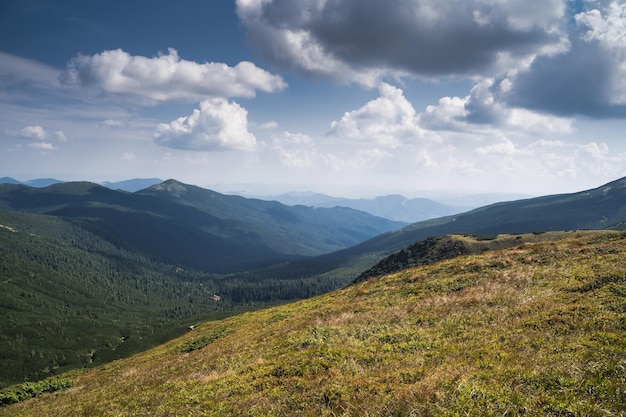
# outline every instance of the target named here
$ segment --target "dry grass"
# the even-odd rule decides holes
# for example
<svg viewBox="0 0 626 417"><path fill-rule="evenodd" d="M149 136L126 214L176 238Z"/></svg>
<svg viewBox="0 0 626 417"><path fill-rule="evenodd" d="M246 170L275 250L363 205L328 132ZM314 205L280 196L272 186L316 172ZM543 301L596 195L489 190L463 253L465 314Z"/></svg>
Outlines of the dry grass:
<svg viewBox="0 0 626 417"><path fill-rule="evenodd" d="M99 368L75 377L75 388L0 409L0 415L13 416L441 416L474 415L626 416L626 234L612 233L588 235L569 233L560 240L550 240L446 261L398 273L304 301L200 325L193 332L150 351Z"/></svg>

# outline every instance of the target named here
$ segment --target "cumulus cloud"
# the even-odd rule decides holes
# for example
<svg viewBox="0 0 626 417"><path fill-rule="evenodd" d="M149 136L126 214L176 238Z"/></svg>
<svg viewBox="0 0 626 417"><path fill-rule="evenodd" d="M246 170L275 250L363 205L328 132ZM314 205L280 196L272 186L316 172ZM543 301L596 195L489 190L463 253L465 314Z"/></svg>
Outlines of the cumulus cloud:
<svg viewBox="0 0 626 417"><path fill-rule="evenodd" d="M178 149L210 151L235 149L242 150L252 150L256 148L256 137L248 131L247 122L247 111L238 104L222 98L216 98L202 101L199 109L195 109L191 115L178 118L170 123L158 124L155 139L158 144L167 147Z"/></svg>
<svg viewBox="0 0 626 417"><path fill-rule="evenodd" d="M564 52L553 55L537 57L527 69L511 74L505 79L509 87L499 95L499 99L514 105L565 116L584 115L594 117L626 117L626 4L613 1L598 9L586 10L574 16L575 25L570 37L570 47Z"/></svg>
<svg viewBox="0 0 626 417"><path fill-rule="evenodd" d="M170 48L167 54L161 54L155 57L133 56L121 49L105 51L92 56L79 55L69 62L62 78L63 84L95 89L110 94L135 96L147 102L152 103L174 100L179 101L199 101L212 97L254 97L257 91L266 92L276 92L285 88L286 84L280 76L271 74L250 62L241 62L233 67L220 63L198 63L181 59L175 49Z"/></svg>
<svg viewBox="0 0 626 417"><path fill-rule="evenodd" d="M40 140L45 140L47 133L42 126L38 125L32 125L24 128L20 131L20 135L25 138L32 138Z"/></svg>
<svg viewBox="0 0 626 417"><path fill-rule="evenodd" d="M269 60L286 68L292 68L314 76L327 76L344 81L354 81L370 85L378 83L381 77L414 74L425 76L457 75L470 76L498 68L503 60L508 63L551 50L562 44L562 29L566 0L546 0L529 7L525 0L459 0L443 2L439 0L400 0L389 2L374 0L237 0L237 14L247 29L249 41Z"/></svg>
<svg viewBox="0 0 626 417"><path fill-rule="evenodd" d="M373 0L237 0L237 14L247 30L249 41L268 60L284 69L293 70L315 77L326 77L349 83L354 82L374 88L384 80L391 82L410 76L439 80L451 77L477 80L484 94L474 91L466 107L468 120L484 124L511 117L507 107L547 113L557 116L626 117L626 3L614 0L600 0L573 2L569 0L546 0L529 6L526 0L399 0L392 2ZM481 108L484 96L495 100ZM440 124L442 112L430 121ZM516 118L533 116L517 111ZM492 85L482 84L489 79ZM451 127L456 116L449 120Z"/></svg>
<svg viewBox="0 0 626 417"><path fill-rule="evenodd" d="M372 143L392 148L397 147L402 143L416 141L424 138L424 134L418 123L415 109L405 97L402 90L387 83L381 83L379 90L380 97L376 98L358 109L345 113L340 120L332 122L329 135L340 138Z"/></svg>
<svg viewBox="0 0 626 417"><path fill-rule="evenodd" d="M54 135L57 140L63 142L67 141L68 139L67 135L61 130L57 130Z"/></svg>
<svg viewBox="0 0 626 417"><path fill-rule="evenodd" d="M539 135L561 133L573 133L573 119L546 114L520 107L511 106L507 103L499 99L497 91L502 91L502 85L498 86L493 78L483 80L475 85L467 97L445 97L439 100L438 105L429 105L420 117L420 124L425 128L436 130L473 131L480 129L502 129L512 134L521 133Z"/></svg>

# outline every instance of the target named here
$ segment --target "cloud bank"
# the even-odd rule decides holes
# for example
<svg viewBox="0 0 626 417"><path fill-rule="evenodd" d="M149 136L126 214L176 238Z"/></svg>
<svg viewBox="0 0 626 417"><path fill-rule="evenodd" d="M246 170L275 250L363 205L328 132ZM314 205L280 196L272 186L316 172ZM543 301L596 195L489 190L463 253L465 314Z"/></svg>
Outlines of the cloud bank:
<svg viewBox="0 0 626 417"><path fill-rule="evenodd" d="M281 76L271 74L252 63L244 61L232 67L222 63L198 63L181 59L175 49L170 48L167 54L161 54L156 57L133 56L120 49L105 51L92 56L79 55L69 62L61 78L64 85L88 88L110 94L137 97L149 103L172 101L197 102L210 97L254 97L257 91L266 92L277 92L287 87Z"/></svg>
<svg viewBox="0 0 626 417"><path fill-rule="evenodd" d="M559 25L565 13L565 2L561 0L546 0L529 7L525 0L456 0L443 2L439 0L400 0L389 2L373 0L237 0L237 13L248 30L249 40L266 58L287 68L293 68L311 75L331 76L339 80L366 83L376 82L383 75L417 74L428 77L477 75L500 67L504 61L522 60L543 50L558 47L562 41Z"/></svg>
<svg viewBox="0 0 626 417"><path fill-rule="evenodd" d="M237 13L247 31L249 43L274 65L313 77L323 77L346 83L358 83L368 87L377 87L381 81L397 81L407 77L437 80L449 78L491 81L490 94L500 105L550 113L557 116L626 117L626 4L612 0L547 0L530 4L525 0L400 0L389 2L374 0L237 0ZM488 116L471 107L478 102L472 101L467 109L475 118Z"/></svg>

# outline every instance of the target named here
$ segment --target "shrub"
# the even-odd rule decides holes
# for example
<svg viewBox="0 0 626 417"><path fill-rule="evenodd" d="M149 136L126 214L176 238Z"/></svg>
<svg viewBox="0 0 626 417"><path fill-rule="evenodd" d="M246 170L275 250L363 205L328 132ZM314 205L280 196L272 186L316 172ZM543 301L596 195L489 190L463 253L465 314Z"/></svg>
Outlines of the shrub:
<svg viewBox="0 0 626 417"><path fill-rule="evenodd" d="M35 397L44 393L49 393L69 388L73 386L73 381L63 377L55 376L36 382L26 382L5 388L0 391L0 405L6 405L11 404L26 400Z"/></svg>

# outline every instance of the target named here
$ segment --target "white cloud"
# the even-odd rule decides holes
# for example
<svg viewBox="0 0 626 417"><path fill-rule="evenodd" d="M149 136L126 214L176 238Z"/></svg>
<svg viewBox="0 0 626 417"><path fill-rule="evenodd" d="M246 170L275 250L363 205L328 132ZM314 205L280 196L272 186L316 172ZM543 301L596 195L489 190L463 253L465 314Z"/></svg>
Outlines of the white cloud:
<svg viewBox="0 0 626 417"><path fill-rule="evenodd" d="M477 148L475 151L477 155L494 155L511 156L516 154L520 152L515 144L509 139L505 137L506 138L501 138L498 142L487 146Z"/></svg>
<svg viewBox="0 0 626 417"><path fill-rule="evenodd" d="M277 122L272 120L273 121L266 122L258 125L258 128L264 130L273 130L279 127Z"/></svg>
<svg viewBox="0 0 626 417"><path fill-rule="evenodd" d="M424 112L419 116L420 124L425 127L435 130L459 130L465 128L464 121L468 114L466 107L467 102L467 98L453 97L443 97L439 100L438 105L431 105L427 106Z"/></svg>
<svg viewBox="0 0 626 417"><path fill-rule="evenodd" d="M126 161L133 160L136 158L136 154L132 152L123 152L121 158Z"/></svg>
<svg viewBox="0 0 626 417"><path fill-rule="evenodd" d="M105 51L92 56L77 55L68 65L63 75L63 82L68 85L90 88L116 95L137 97L148 103L162 102L171 100L193 102L212 97L254 97L257 91L274 92L284 89L286 84L280 76L271 74L250 62L241 62L233 67L220 63L198 63L181 59L175 49L169 48L168 53L151 58L140 56L132 56L121 49Z"/></svg>
<svg viewBox="0 0 626 417"><path fill-rule="evenodd" d="M608 145L594 142L578 144L568 143L560 141L539 140L523 146L507 138L502 138L489 145L477 148L474 153L476 157L474 164L483 168L485 174L509 178L526 179L532 182L543 179L550 179L554 177L573 178L588 180L593 177L602 178L616 178L623 174L623 165L626 161L626 155L611 155Z"/></svg>
<svg viewBox="0 0 626 417"><path fill-rule="evenodd" d="M32 138L40 140L44 140L46 138L47 134L43 127L38 125L32 125L24 128L20 131L20 135L23 137L28 138Z"/></svg>
<svg viewBox="0 0 626 417"><path fill-rule="evenodd" d="M307 145L312 143L310 136L302 133L294 133L285 131L273 136L272 143L274 146L297 145Z"/></svg>
<svg viewBox="0 0 626 417"><path fill-rule="evenodd" d="M610 101L614 104L626 104L626 3L620 3L613 1L604 9L604 13L597 9L586 11L575 16L577 23L586 27L588 31L582 35L583 40L589 43L596 41L609 52L613 66L611 84L613 87L610 91Z"/></svg>
<svg viewBox="0 0 626 417"><path fill-rule="evenodd" d="M50 151L57 150L57 149L53 144L45 142L37 142L28 144L28 148L44 151Z"/></svg>
<svg viewBox="0 0 626 417"><path fill-rule="evenodd" d="M205 151L234 149L241 150L252 150L256 148L256 137L247 130L247 111L238 104L222 98L215 98L202 101L199 109L195 109L191 115L178 118L170 123L158 124L155 139L158 144L170 148Z"/></svg>
<svg viewBox="0 0 626 417"><path fill-rule="evenodd" d="M590 143L585 145L580 148L576 153L583 155L587 155L592 158L597 159L605 158L609 155L609 150L608 146L604 143L599 144L595 142Z"/></svg>
<svg viewBox="0 0 626 417"><path fill-rule="evenodd" d="M423 130L419 127L415 110L412 105L404 96L402 90L386 83L381 83L379 90L380 97L369 102L359 109L345 113L340 120L332 123L329 135L340 138L372 143L392 148L399 146L401 143L418 141L424 138Z"/></svg>
<svg viewBox="0 0 626 417"><path fill-rule="evenodd" d="M556 134L569 134L574 132L573 119L544 114L524 108L510 106L505 102L499 101L497 91L499 87L491 77L481 81L474 86L468 96L462 98L458 97L445 97L439 100L438 106L431 105L427 107L424 113L420 115L420 122L423 127L436 130L475 131L492 131L497 128L512 135L529 134L537 135Z"/></svg>
<svg viewBox="0 0 626 417"><path fill-rule="evenodd" d="M56 130L54 136L55 134L55 138L59 141L64 142L68 140L67 135L61 130Z"/></svg>
<svg viewBox="0 0 626 417"><path fill-rule="evenodd" d="M119 120L107 119L100 123L102 126L119 128L120 127L125 127L126 125L125 121Z"/></svg>

